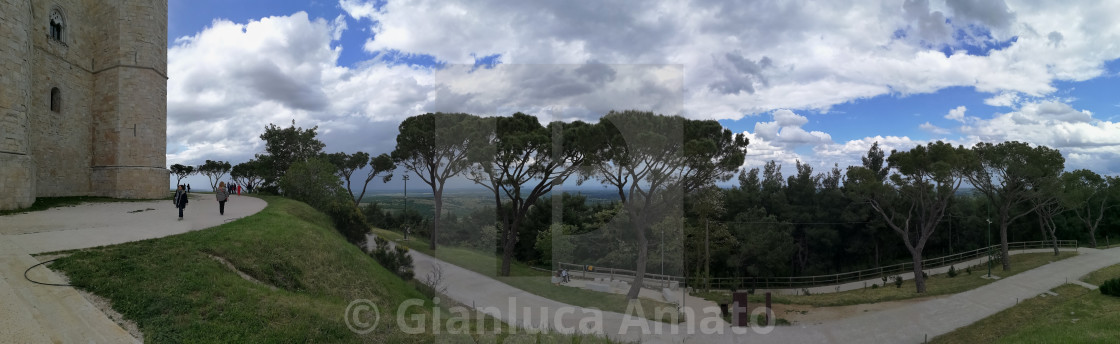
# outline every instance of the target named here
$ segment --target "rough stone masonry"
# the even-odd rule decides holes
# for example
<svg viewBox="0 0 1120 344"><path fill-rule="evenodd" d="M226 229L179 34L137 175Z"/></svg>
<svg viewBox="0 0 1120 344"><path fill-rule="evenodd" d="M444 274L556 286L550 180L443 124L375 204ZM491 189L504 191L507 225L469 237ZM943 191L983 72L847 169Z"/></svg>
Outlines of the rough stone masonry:
<svg viewBox="0 0 1120 344"><path fill-rule="evenodd" d="M121 198L159 198L167 195L166 143L167 37L168 0L0 0L0 210L28 207L39 197L76 196L103 196Z"/></svg>

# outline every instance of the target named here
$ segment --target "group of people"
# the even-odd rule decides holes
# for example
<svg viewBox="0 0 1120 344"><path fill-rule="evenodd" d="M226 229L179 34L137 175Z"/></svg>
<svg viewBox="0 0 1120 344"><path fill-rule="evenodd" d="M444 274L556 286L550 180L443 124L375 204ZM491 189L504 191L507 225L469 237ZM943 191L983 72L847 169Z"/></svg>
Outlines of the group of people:
<svg viewBox="0 0 1120 344"><path fill-rule="evenodd" d="M570 282L570 277L571 277L567 269L561 269L556 272L556 277L560 277L560 283L565 283Z"/></svg>
<svg viewBox="0 0 1120 344"><path fill-rule="evenodd" d="M224 182L220 182L217 188L215 188L215 195L216 199L219 204L219 211L220 215L224 215L225 205L228 200L230 195L235 193L240 195L241 190L241 186L231 183L228 185ZM173 202L179 213L178 220L182 221L184 214L184 210L189 202L189 184L185 185L179 184L173 197ZM250 185L249 191L253 190Z"/></svg>

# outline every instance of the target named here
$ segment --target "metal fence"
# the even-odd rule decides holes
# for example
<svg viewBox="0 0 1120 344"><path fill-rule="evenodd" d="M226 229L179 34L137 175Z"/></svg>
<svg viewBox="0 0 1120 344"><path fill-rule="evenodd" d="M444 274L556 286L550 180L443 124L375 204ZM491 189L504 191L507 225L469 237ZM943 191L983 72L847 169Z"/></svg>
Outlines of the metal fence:
<svg viewBox="0 0 1120 344"><path fill-rule="evenodd" d="M765 289L788 288L803 288L832 285L898 275L913 271L913 262L908 262L861 270L828 275L785 277L749 277L711 278L707 281L712 289L745 289L752 288ZM636 273L632 270L567 263L559 263L560 268L568 270L572 276L586 278L603 278L633 280ZM945 256L925 259L922 262L923 269L928 270L986 257L990 251L995 255L999 254L1000 244ZM700 283L694 278L691 282L687 277L646 273L644 279L647 285L664 285L674 281L682 285ZM1027 241L1007 243L1009 251L1020 250L1053 248L1053 241ZM1076 240L1058 240L1058 248L1075 249L1079 246Z"/></svg>

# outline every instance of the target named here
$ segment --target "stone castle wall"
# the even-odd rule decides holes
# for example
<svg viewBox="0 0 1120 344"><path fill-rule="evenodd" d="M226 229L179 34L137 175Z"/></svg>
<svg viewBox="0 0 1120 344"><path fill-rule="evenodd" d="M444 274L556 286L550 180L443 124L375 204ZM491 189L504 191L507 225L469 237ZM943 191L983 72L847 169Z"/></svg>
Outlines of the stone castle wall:
<svg viewBox="0 0 1120 344"><path fill-rule="evenodd" d="M30 58L32 47L30 32L31 13L30 2L21 0L0 0L0 41L0 100L0 209L22 208L30 206L34 200L35 190L34 163L30 153L28 113L30 100L31 63Z"/></svg>
<svg viewBox="0 0 1120 344"><path fill-rule="evenodd" d="M124 198L159 198L167 195L166 143L166 62L167 0L0 0L0 102L0 209L27 207L37 197L97 195ZM62 41L50 37L50 15L58 9L65 20ZM55 87L61 92L59 111L51 110L51 92Z"/></svg>

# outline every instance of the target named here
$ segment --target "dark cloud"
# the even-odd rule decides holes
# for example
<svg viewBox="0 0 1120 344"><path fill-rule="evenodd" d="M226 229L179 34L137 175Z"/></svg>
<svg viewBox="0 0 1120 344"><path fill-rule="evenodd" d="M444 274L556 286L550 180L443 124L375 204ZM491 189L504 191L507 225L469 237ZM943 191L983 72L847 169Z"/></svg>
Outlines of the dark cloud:
<svg viewBox="0 0 1120 344"><path fill-rule="evenodd" d="M977 22L992 28L1004 29L1008 28L1015 18L1015 14L1011 12L1006 3L1002 0L984 0L980 1L972 0L946 0L946 3L956 17L967 20Z"/></svg>
<svg viewBox="0 0 1120 344"><path fill-rule="evenodd" d="M593 61L575 69L573 73L590 83L600 85L613 81L617 75L616 71L608 65Z"/></svg>
<svg viewBox="0 0 1120 344"><path fill-rule="evenodd" d="M906 0L903 5L903 10L904 16L911 24L911 30L920 39L930 45L939 45L951 42L953 29L946 21L945 15L939 11L930 11L929 0Z"/></svg>
<svg viewBox="0 0 1120 344"><path fill-rule="evenodd" d="M1051 46L1056 47L1054 48L1060 47L1061 43L1063 39L1064 38L1062 34L1056 31L1052 31L1052 32L1047 35L1049 36L1047 36Z"/></svg>
<svg viewBox="0 0 1120 344"><path fill-rule="evenodd" d="M271 61L261 61L237 72L235 79L245 80L244 84L255 94L247 92L243 96L254 96L260 99L266 99L279 102L291 108L312 111L320 111L326 108L329 102L319 83L314 80L303 80L296 76L291 75Z"/></svg>
<svg viewBox="0 0 1120 344"><path fill-rule="evenodd" d="M741 53L737 52L724 54L725 68L722 80L714 82L708 86L712 89L725 94L739 94L743 92L753 94L756 90L755 85L768 86L768 80L763 73L764 70L772 66L771 58L764 56L757 62L743 57ZM721 64L717 57L713 57L717 64Z"/></svg>

